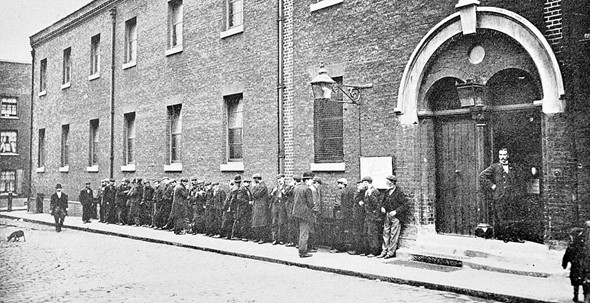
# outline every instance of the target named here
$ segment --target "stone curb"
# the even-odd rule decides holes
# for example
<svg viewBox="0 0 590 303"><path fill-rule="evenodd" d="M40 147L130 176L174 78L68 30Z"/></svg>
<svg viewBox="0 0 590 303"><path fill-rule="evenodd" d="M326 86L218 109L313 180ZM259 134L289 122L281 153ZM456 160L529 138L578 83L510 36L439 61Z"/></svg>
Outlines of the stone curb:
<svg viewBox="0 0 590 303"><path fill-rule="evenodd" d="M64 224L62 227L76 230L120 237L149 242L159 244L163 244L192 249L249 259L304 268L343 275L357 277L366 279L383 281L397 284L401 284L427 288L428 289L444 291L503 302L543 303L555 303L552 301L545 301L483 291L421 281L365 273L354 271L295 262L267 257L258 256L247 254L192 245L171 241L154 239L140 236L135 236L117 232L113 232ZM20 220L27 222L52 226L55 224L38 220L12 216L6 213L0 213L0 218L4 218Z"/></svg>

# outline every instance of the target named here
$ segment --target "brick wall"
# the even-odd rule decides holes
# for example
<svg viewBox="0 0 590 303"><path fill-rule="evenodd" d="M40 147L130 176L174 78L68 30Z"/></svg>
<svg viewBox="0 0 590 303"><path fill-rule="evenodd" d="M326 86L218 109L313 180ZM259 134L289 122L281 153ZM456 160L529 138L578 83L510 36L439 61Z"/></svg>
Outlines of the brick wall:
<svg viewBox="0 0 590 303"><path fill-rule="evenodd" d="M30 137L31 97L30 93L31 73L31 64L5 61L0 61L0 98L17 98L17 119L7 118L0 118L0 130L9 130L17 132L17 155L4 155L0 156L0 171L10 170L16 172L17 194L24 197L28 196L30 190L29 186L30 182L29 163Z"/></svg>
<svg viewBox="0 0 590 303"><path fill-rule="evenodd" d="M114 178L133 177L153 178L189 176L195 175L204 180L226 182L240 171L220 172L220 164L226 163L225 111L224 94L242 93L244 102L244 176L260 172L265 180L273 180L277 170L277 106L276 79L277 37L276 12L269 18L268 13L276 11L276 3L269 1L246 3L244 7L244 32L222 39L220 35L225 14L222 2L216 1L197 2L184 1L184 43L182 52L165 57L167 45L167 2L137 0L119 2L117 6L115 69L115 145ZM58 181L64 185L64 191L69 194L77 193L85 181L91 181L94 188L99 186L99 180L109 176L110 83L111 18L107 7L88 19L35 46L37 63L46 57L48 61L47 95L34 98L38 109L35 113L34 143L40 128L46 128L47 156L45 172L33 174L35 192L50 194ZM182 172L174 173L163 171L167 160L167 105L182 103L183 121ZM123 172L124 113L136 112L136 172ZM123 70L123 47L125 32L125 20L137 17L137 65ZM99 172L87 172L89 124L90 119L100 119ZM90 38L101 33L101 74L99 79L89 80ZM70 158L69 173L59 173L61 124L70 124ZM72 47L72 79L70 88L60 90L62 54L65 47ZM35 73L38 80L39 68L37 64ZM38 146L33 153L36 162Z"/></svg>

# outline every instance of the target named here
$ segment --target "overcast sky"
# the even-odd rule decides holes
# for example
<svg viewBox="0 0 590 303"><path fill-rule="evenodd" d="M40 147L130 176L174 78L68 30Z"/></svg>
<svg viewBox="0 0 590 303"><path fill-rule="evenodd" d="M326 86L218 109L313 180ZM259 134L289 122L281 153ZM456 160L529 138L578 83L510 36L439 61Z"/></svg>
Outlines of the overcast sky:
<svg viewBox="0 0 590 303"><path fill-rule="evenodd" d="M0 0L0 60L4 60L31 63L29 38L32 34L36 33L61 19L92 1L93 0Z"/></svg>

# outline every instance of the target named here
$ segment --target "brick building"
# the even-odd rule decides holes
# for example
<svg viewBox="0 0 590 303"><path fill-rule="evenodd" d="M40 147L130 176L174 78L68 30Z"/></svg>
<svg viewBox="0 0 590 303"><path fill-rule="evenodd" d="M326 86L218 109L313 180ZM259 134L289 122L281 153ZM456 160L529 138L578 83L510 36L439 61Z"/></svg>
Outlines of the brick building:
<svg viewBox="0 0 590 303"><path fill-rule="evenodd" d="M11 191L14 197L28 197L30 193L30 168L31 110L31 64L5 61L0 61L0 96L1 102L0 125L0 197L5 198Z"/></svg>
<svg viewBox="0 0 590 303"><path fill-rule="evenodd" d="M237 174L251 175L257 172L272 186L275 173L298 174L311 169L325 181L325 216L330 217L330 202L338 177L357 181L362 174L371 174L381 183L385 174L395 173L412 203L412 230L471 235L476 224L489 220L485 193L479 190L478 173L495 159L499 146L509 145L514 159L541 171L529 185L529 196L537 210L530 215L540 224L535 231L543 240L562 239L568 228L590 218L588 185L590 174L590 128L588 120L589 4L563 0L529 1L367 1L363 0L279 1L212 1L96 0L30 38L34 53L33 182L33 193L51 193L55 183L63 183L67 193L74 193L88 180L95 186L104 176L153 178L197 175L200 179L225 181ZM349 98L336 90L330 100L314 100L309 82L316 76L321 62L337 84L371 84L371 88L362 89L361 103L350 104ZM457 82L478 91L478 104L460 103Z"/></svg>

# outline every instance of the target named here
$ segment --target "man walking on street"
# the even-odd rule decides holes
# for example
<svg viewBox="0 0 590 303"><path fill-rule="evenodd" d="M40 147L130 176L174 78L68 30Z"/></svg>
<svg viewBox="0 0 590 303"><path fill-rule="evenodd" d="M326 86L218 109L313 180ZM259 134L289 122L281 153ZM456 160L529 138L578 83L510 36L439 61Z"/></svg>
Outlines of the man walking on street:
<svg viewBox="0 0 590 303"><path fill-rule="evenodd" d="M389 188L384 194L382 202L381 212L385 214L385 218L383 232L383 240L382 251L378 258L383 258L387 259L395 257L400 235L403 219L406 213L407 207L407 203L405 195L397 185L397 180L396 176L390 175L386 177L386 183Z"/></svg>
<svg viewBox="0 0 590 303"><path fill-rule="evenodd" d="M92 210L91 210L94 200L93 191L90 187L91 183L90 182L86 182L85 187L80 191L78 199L80 202L82 206L82 219L83 223L90 223L90 219L92 214Z"/></svg>
<svg viewBox="0 0 590 303"><path fill-rule="evenodd" d="M308 251L308 243L311 224L313 220L313 214L312 210L314 206L312 190L309 188L312 184L313 173L309 172L305 172L303 175L303 184L297 186L294 191L294 196L293 217L299 220L299 227L300 231L299 236L299 256L302 258L313 256Z"/></svg>
<svg viewBox="0 0 590 303"><path fill-rule="evenodd" d="M64 222L66 215L67 217L68 202L68 198L67 194L63 193L61 184L56 184L56 192L51 196L50 203L50 212L54 217L56 229L57 232L60 232Z"/></svg>

